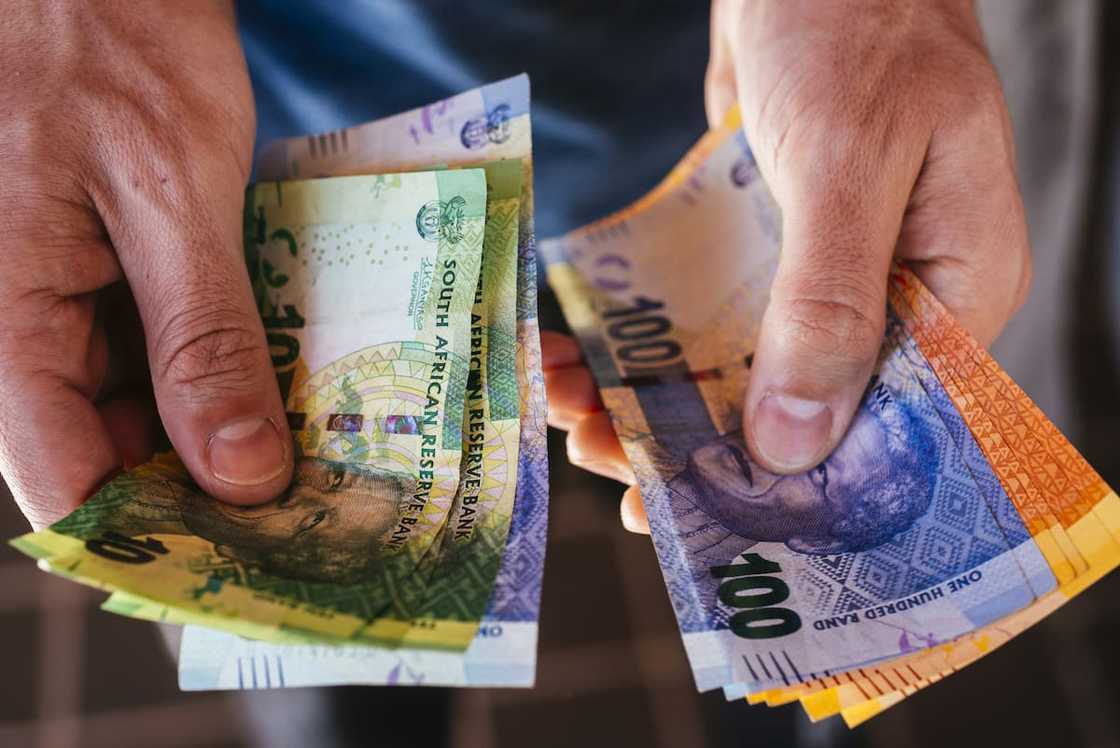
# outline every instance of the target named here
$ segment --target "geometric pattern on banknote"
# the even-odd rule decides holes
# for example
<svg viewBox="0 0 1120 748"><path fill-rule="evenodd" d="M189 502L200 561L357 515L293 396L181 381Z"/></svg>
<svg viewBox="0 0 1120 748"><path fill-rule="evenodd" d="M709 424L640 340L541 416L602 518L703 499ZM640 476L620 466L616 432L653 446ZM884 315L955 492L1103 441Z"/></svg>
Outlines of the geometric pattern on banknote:
<svg viewBox="0 0 1120 748"><path fill-rule="evenodd" d="M547 403L542 370L538 313L537 247L533 217L534 199L528 81L524 75L504 83L511 99L522 99L525 114L510 122L515 131L514 141L523 144L516 152L509 152L508 156L521 159L523 169L518 219L517 266L517 346L521 424L515 501L509 532L485 615L486 619L517 622L537 622L539 616L547 533L549 493L546 425Z"/></svg>
<svg viewBox="0 0 1120 748"><path fill-rule="evenodd" d="M516 272L516 268L520 207L520 180L525 175L519 159L482 163L480 167L487 170L488 177L492 174L493 183L487 182L491 192L488 196L486 223L486 246L496 254L494 264L483 263L483 287L504 286L503 280L507 275L507 268ZM508 298L494 299L494 303L504 311L496 316L504 319L508 313L515 313L517 298L515 294ZM502 196L516 190L518 194L508 197Z"/></svg>
<svg viewBox="0 0 1120 748"><path fill-rule="evenodd" d="M464 335L462 341L452 340L456 347L449 359L447 373L448 394L456 396L446 398L442 440L441 446L445 449L461 449L463 417L465 401L464 396L469 369L467 362L469 358L469 335ZM464 233L465 242L456 242L464 250L452 255L461 268L472 263L481 273L481 251L469 252L469 248L483 247L485 232L485 222L474 222L466 225ZM466 318L469 330L469 311ZM441 239L441 253L445 244Z"/></svg>
<svg viewBox="0 0 1120 748"><path fill-rule="evenodd" d="M445 449L453 449L455 445L461 445L462 439L462 423L465 404L464 394L466 390L467 379L469 374L468 358L457 353L448 356L447 381L448 393L455 393L459 396L446 399L441 446Z"/></svg>
<svg viewBox="0 0 1120 748"><path fill-rule="evenodd" d="M488 327L489 347L487 355L487 367L491 374L487 379L487 390L490 403L490 416L492 420L504 420L518 417L520 408L520 397L516 376L494 376L495 369L507 364L511 370L516 359L516 339L513 331L492 325Z"/></svg>
<svg viewBox="0 0 1120 748"><path fill-rule="evenodd" d="M968 471L985 496L989 498L988 504L989 514L1009 545L1013 547L1030 540L1030 535L1022 519L982 453L974 437L950 401L943 388L930 388L926 392L942 416L942 421L946 424L955 443L959 445L959 451L956 456L961 460L963 468Z"/></svg>
<svg viewBox="0 0 1120 748"><path fill-rule="evenodd" d="M896 340L912 371L939 413L957 447L958 454L986 500L988 512L1009 546L1018 549L1017 559L1026 565L1021 567L1034 595L1038 597L1053 589L1057 581L1044 558L1034 545L1024 545L1031 537L1023 520L962 417L953 405L949 395L937 380L927 361L894 313L890 310L889 319Z"/></svg>
<svg viewBox="0 0 1120 748"><path fill-rule="evenodd" d="M685 554L681 553L674 538L675 528L675 515L685 508L661 497L643 494L643 503L652 532L651 537L670 599L682 633L705 631L711 628L705 616L706 610L698 598L696 586L692 582L690 568ZM641 484L647 468L634 464L636 476ZM612 413L617 414L618 408L613 404L608 406Z"/></svg>
<svg viewBox="0 0 1120 748"><path fill-rule="evenodd" d="M542 575L546 544L548 513L548 463L544 416L547 406L545 402L538 325L536 318L527 318L518 321L519 354L525 361L518 369L528 375L522 409L521 432L518 458L517 491L505 550L501 557L492 596L487 607L486 617L508 621L536 621L539 615Z"/></svg>
<svg viewBox="0 0 1120 748"><path fill-rule="evenodd" d="M935 481L929 509L908 529L877 547L857 553L843 575L839 573L843 566L838 557L811 557L797 581L816 595L808 609L819 615L845 613L883 601L903 598L975 567L1009 550L1007 540L994 521L937 410L924 391L905 393L895 391L895 398L910 405L924 431L923 436L934 449L933 462L923 467ZM906 363L896 349L884 366L906 367ZM890 382L898 388L898 379Z"/></svg>
<svg viewBox="0 0 1120 748"><path fill-rule="evenodd" d="M959 458L954 459L955 446L933 405L916 383L900 392L906 381L899 372L885 381L896 402L908 409L912 426L910 445L927 444L930 454L912 464L910 470L920 470L923 478L931 483L929 506L908 528L870 550L838 555L786 554L786 558L801 560L793 571L802 609L817 615L834 615L911 595L1008 551L1008 544L983 503L972 477ZM650 521L657 523L668 519L694 565L682 580L668 567L664 571L672 596L683 595L678 609L690 607L683 600L696 599L708 613L707 621L682 621L682 627L723 628L734 611L715 601L715 587L706 575L707 566L726 563L752 544L749 539L736 536L714 521L682 491L673 489L680 482L680 475L668 484L675 511L655 505ZM611 412L633 428L636 423L620 392L603 392ZM677 413L679 424L697 423L701 414ZM671 567L677 554L665 546L660 558ZM906 364L894 351L885 365L897 368ZM675 470L667 463L659 474L672 474Z"/></svg>
<svg viewBox="0 0 1120 748"><path fill-rule="evenodd" d="M1019 471L1018 458L1009 450L1002 447L998 434L994 434L987 416L975 398L969 397L958 385L953 371L938 354L930 339L926 321L915 311L914 284L893 282L889 285L892 306L906 321L915 342L915 347L928 363L977 441L992 469L1013 496L1017 511L1032 536L1042 533L1057 522L1048 504L1029 484L1020 483L1018 479L1023 476ZM902 270L896 269L896 277L907 279ZM1005 403L994 407L1006 407Z"/></svg>
<svg viewBox="0 0 1120 748"><path fill-rule="evenodd" d="M1053 544L1047 558L1063 585L1076 578L1081 589L1112 568L1120 552L1120 534L1114 500L1109 497L1109 489L1068 441L974 340L953 322L939 302L908 270L899 267L892 276L892 298L901 297L911 310L916 339L940 378L956 376L957 388L947 388L1003 481L1010 486L1020 510L1034 533L1045 533Z"/></svg>
<svg viewBox="0 0 1120 748"><path fill-rule="evenodd" d="M489 201L486 225L486 253L493 257L483 257L483 288L505 288L509 282L514 293L508 298L503 294L493 294L486 300L491 309L488 319L487 384L491 420L504 420L518 417L520 408L516 370L516 330L517 236L520 207L519 199L496 199ZM523 174L515 171L518 186ZM503 166L511 162L499 162Z"/></svg>
<svg viewBox="0 0 1120 748"><path fill-rule="evenodd" d="M494 620L535 623L539 618L544 561L547 537L549 491L546 427L547 403L542 370L538 316L538 266L533 215L533 173L528 81L527 76L517 76L493 88L502 92L495 100L518 101L524 113L509 121L514 135L505 144L504 156L519 159L523 165L518 215L516 332L521 426L515 499L509 532L490 600L487 604L486 617ZM489 107L491 87L483 87Z"/></svg>
<svg viewBox="0 0 1120 748"><path fill-rule="evenodd" d="M538 312L538 296L537 253L535 237L530 234L528 237L519 236L518 249L518 300L517 304L518 320L536 319Z"/></svg>
<svg viewBox="0 0 1120 748"><path fill-rule="evenodd" d="M508 530L509 517L489 514L487 524L474 526L470 543L460 544L446 541L441 549L441 573L433 575L428 584L423 604L416 615L444 620L478 620L489 598Z"/></svg>
<svg viewBox="0 0 1120 748"><path fill-rule="evenodd" d="M960 380L981 383L972 389L965 418L971 424L985 416L990 419L1010 455L1026 463L1030 477L1050 498L1063 525L1069 526L1086 513L1090 505L1107 492L1107 485L1051 423L960 325L929 323L947 317L944 309L908 270L896 269L893 280L920 313L918 318L926 323L917 325L915 335L934 368L947 364ZM995 451L987 456L992 459L1003 455ZM958 400L958 407L966 404Z"/></svg>
<svg viewBox="0 0 1120 748"><path fill-rule="evenodd" d="M479 620L489 598L509 527L517 465L506 444L521 428L518 422L500 422L489 420L485 431L486 437L478 453L482 464L478 473L468 473L462 478L456 501L459 512L453 509L440 541L437 571L431 576L423 605L417 613L419 617L453 620ZM481 478L470 515L462 514L465 482L470 477ZM457 536L465 516L473 518L466 539ZM470 406L485 409L484 404ZM470 461L464 456L464 467ZM504 498L508 503L502 507Z"/></svg>

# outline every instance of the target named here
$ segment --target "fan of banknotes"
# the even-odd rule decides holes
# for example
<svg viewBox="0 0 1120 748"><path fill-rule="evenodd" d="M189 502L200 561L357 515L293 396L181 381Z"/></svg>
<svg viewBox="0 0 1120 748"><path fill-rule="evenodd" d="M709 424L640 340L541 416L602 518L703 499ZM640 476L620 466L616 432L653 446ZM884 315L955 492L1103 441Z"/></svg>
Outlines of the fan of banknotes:
<svg viewBox="0 0 1120 748"><path fill-rule="evenodd" d="M347 130L275 143L263 150L246 200L244 240L247 264L295 441L296 471L291 489L276 501L254 508L224 506L201 493L173 452L118 477L71 515L48 529L13 541L51 571L114 592L103 607L129 616L184 624L179 683L185 689L252 688L341 684L531 685L535 676L537 626L547 518L546 415L537 323L528 78L521 76L461 94L433 105Z"/></svg>
<svg viewBox="0 0 1120 748"><path fill-rule="evenodd" d="M1026 395L904 266L892 268L887 326L878 364L848 433L833 455L806 475L775 476L751 461L739 426L754 345L780 252L780 214L760 176L735 112L722 127L707 134L658 188L626 210L541 246L551 283L588 359L614 426L637 475L660 564L698 687L773 706L799 700L813 720L840 713L852 727L1004 644L1110 571L1120 558L1120 500Z"/></svg>
<svg viewBox="0 0 1120 748"><path fill-rule="evenodd" d="M185 624L178 675L183 689L240 689L341 684L524 686L533 684L548 501L543 392L537 323L528 80L523 75L365 126L275 143L263 150L245 206L245 255L296 442L296 479L287 494L259 508L227 507L201 494L172 452L118 477L61 523L12 541L52 572L113 591L104 608L129 616ZM755 341L780 249L780 217L734 115L705 137L657 189L628 209L542 246L549 279L581 344L640 485L662 571L698 688L771 705L799 700L813 719L839 714L856 725L1003 644L1096 581L1120 560L1120 501L1046 417L904 266L892 269L887 329L880 360L847 437L824 463L803 476L775 476L750 461L739 425Z"/></svg>

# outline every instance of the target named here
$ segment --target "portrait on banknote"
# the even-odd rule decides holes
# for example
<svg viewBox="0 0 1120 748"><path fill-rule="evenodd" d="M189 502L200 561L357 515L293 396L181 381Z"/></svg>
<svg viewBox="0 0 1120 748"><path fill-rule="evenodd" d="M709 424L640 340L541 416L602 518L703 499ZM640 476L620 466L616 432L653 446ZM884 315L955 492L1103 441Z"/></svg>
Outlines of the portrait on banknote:
<svg viewBox="0 0 1120 748"><path fill-rule="evenodd" d="M127 538L139 535L195 535L213 544L217 556L269 573L307 582L354 583L368 577L384 559L383 551L413 490L411 478L365 465L304 458L298 459L292 486L278 498L258 506L239 506L218 502L201 491L178 462L169 458L145 478L143 497L113 505L99 520L101 530Z"/></svg>
<svg viewBox="0 0 1120 748"><path fill-rule="evenodd" d="M799 553L826 555L864 551L880 546L911 527L930 508L936 475L936 454L923 421L905 402L893 398L885 387L870 386L848 433L834 453L809 472L795 475L780 475L766 470L750 458L741 430L730 432L691 451L684 469L670 482L670 490L696 504L731 533L759 542L780 542Z"/></svg>

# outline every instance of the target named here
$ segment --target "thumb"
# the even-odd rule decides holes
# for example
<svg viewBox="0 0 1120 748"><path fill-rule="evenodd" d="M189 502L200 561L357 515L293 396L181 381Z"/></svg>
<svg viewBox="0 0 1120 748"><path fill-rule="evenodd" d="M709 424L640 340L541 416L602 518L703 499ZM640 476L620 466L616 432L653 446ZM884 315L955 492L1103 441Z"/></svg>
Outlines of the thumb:
<svg viewBox="0 0 1120 748"><path fill-rule="evenodd" d="M886 166L878 142L838 143L834 128L826 128L823 136L798 142L796 160L771 161L769 180L783 216L783 245L770 300L762 321L752 366L744 415L744 431L752 456L768 469L781 473L802 472L822 462L841 440L867 386L881 347L885 321L886 281L907 200L920 157L911 169Z"/></svg>
<svg viewBox="0 0 1120 748"><path fill-rule="evenodd" d="M106 224L137 303L143 324L158 411L172 443L201 489L229 503L246 504L265 502L283 491L292 477L292 441L263 329L250 287L241 244L241 211L245 174L237 159L194 151L187 164L161 158L155 163L141 163L131 168L128 188L116 190Z"/></svg>

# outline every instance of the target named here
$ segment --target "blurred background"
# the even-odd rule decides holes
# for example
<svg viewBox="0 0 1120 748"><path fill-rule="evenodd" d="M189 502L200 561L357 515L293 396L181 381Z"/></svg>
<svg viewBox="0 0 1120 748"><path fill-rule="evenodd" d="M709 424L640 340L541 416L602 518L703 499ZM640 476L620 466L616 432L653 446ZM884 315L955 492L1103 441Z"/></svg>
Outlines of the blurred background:
<svg viewBox="0 0 1120 748"><path fill-rule="evenodd" d="M574 469L566 462L562 433L552 433L552 508L542 610L538 686L532 690L343 688L231 693L179 693L171 650L156 626L97 611L103 594L45 575L7 546L0 549L0 746L343 746L568 747L892 746L978 745L1120 746L1120 574L1108 577L1053 616L1000 650L850 732L837 719L811 726L796 705L771 710L696 693L650 540L624 532L617 517L620 486ZM1120 38L1120 7L1091 0L991 0L978 3L993 58L1003 80L1015 128L1021 177L1035 252L1036 278L1030 301L995 347L996 356L1113 486L1120 485L1120 369L1117 365L1119 276L1117 106L1120 89L1111 39ZM245 31L264 126L271 135L327 129L311 121L284 120L253 51L269 30L263 20ZM703 127L700 113L690 130L660 143L640 143L650 156L627 198L635 197L671 165ZM538 208L572 184L579 163L567 171L540 161ZM540 132L569 126L572 142L593 150L604 142L594 132L575 129L555 109L539 109ZM6 493L0 489L0 535L11 538L28 527ZM529 68L536 96L563 85L564 70ZM356 122L423 102L414 91L405 91L383 111L353 115ZM544 327L563 329L554 301L546 292L541 302ZM544 228L596 217L581 213L542 219ZM519 68L473 70L483 81L518 72ZM261 0L241 4L242 16L271 4ZM703 71L704 28L699 29L700 60L691 67ZM579 210L603 213L616 206L585 205Z"/></svg>

